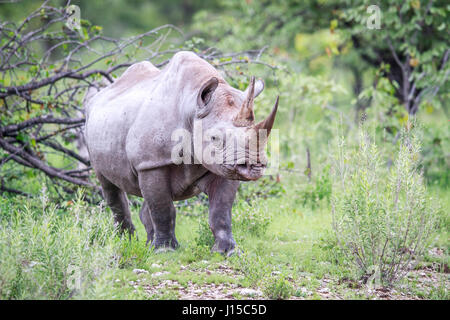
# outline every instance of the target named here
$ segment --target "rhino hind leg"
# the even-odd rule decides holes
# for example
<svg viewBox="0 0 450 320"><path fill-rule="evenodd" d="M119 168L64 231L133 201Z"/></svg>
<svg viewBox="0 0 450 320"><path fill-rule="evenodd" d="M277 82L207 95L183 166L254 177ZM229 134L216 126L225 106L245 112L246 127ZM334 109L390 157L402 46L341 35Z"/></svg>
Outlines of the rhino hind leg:
<svg viewBox="0 0 450 320"><path fill-rule="evenodd" d="M140 219L144 226L146 230L147 234L147 241L146 243L148 244L153 242L154 234L153 221L152 223L151 217L150 210L146 201L145 203L145 200L140 211L139 215Z"/></svg>
<svg viewBox="0 0 450 320"><path fill-rule="evenodd" d="M127 231L130 235L130 236L134 234L135 228L132 222L131 215L129 208L128 199L125 192L120 189L104 177L98 173L98 177L102 187L104 197L108 205L111 209L114 215L115 222L119 225L121 232Z"/></svg>
<svg viewBox="0 0 450 320"><path fill-rule="evenodd" d="M168 175L165 170L147 170L138 173L139 184L142 194L148 207L147 211L153 227L153 233L149 233L152 239L152 245L156 251L172 250L178 248L178 244L175 233L176 210L173 203ZM147 232L152 231L146 227ZM144 214L142 218L146 218Z"/></svg>

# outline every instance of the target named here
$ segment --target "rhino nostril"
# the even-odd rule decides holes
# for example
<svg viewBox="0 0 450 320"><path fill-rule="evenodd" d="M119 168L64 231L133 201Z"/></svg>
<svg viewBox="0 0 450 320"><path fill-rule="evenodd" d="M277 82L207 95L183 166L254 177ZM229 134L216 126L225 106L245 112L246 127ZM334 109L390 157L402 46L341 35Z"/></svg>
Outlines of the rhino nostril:
<svg viewBox="0 0 450 320"><path fill-rule="evenodd" d="M247 161L244 163L236 164L233 166L235 170L240 170L244 169L251 170L260 170L265 168L267 166L264 164L259 162L255 163L252 163L248 161Z"/></svg>
<svg viewBox="0 0 450 320"><path fill-rule="evenodd" d="M251 169L258 169L256 170L264 168L265 166L264 164L257 162L259 163L247 163L246 166Z"/></svg>

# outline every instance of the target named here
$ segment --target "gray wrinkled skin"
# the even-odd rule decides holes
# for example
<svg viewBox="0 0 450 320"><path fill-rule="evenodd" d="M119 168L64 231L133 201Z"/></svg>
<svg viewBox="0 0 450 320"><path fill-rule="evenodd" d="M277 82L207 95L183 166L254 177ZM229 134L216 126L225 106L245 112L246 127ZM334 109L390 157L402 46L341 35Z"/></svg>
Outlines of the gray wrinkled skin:
<svg viewBox="0 0 450 320"><path fill-rule="evenodd" d="M175 209L173 201L190 198L202 192L209 196L209 223L215 238L214 251L230 254L235 246L231 228L231 209L240 180L255 180L261 177L265 164L259 163L255 165L185 164L175 165L171 159L172 148L178 142L170 140L173 130L183 128L192 132L192 124L197 119L202 119L203 130L214 128L220 129L247 130L253 126L253 100L264 88L262 81L253 82L245 92L230 87L212 66L191 52L178 52L161 71L148 62L137 63L126 70L122 76L115 82L94 95L86 102L86 120L85 137L91 163L102 186L105 199L112 210L116 221L122 229L133 233L135 229L132 223L128 206L127 193L142 197L146 200L139 214L147 232L147 240L156 248L175 249L178 245L175 235ZM276 107L271 120L259 124L260 128L273 125ZM260 158L265 159L263 146ZM203 142L205 147L212 142Z"/></svg>

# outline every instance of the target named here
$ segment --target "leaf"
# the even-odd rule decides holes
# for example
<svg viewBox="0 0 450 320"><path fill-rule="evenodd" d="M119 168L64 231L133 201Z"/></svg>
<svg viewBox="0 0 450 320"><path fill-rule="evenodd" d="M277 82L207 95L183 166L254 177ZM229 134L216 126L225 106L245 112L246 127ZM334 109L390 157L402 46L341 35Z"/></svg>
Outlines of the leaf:
<svg viewBox="0 0 450 320"><path fill-rule="evenodd" d="M421 5L419 0L415 0L411 2L411 7L413 7L413 8L418 10L419 8L420 10Z"/></svg>
<svg viewBox="0 0 450 320"><path fill-rule="evenodd" d="M338 21L337 19L333 19L332 21L331 19L330 26L330 31L333 33L335 29L336 29L338 25Z"/></svg>
<svg viewBox="0 0 450 320"><path fill-rule="evenodd" d="M410 66L415 67L417 67L419 63L419 60L416 58L411 58L409 62Z"/></svg>
<svg viewBox="0 0 450 320"><path fill-rule="evenodd" d="M425 106L425 111L429 114L431 114L434 110L433 105L431 103L427 102Z"/></svg>
<svg viewBox="0 0 450 320"><path fill-rule="evenodd" d="M295 166L293 162L292 161L288 161L286 165L287 169L294 169Z"/></svg>

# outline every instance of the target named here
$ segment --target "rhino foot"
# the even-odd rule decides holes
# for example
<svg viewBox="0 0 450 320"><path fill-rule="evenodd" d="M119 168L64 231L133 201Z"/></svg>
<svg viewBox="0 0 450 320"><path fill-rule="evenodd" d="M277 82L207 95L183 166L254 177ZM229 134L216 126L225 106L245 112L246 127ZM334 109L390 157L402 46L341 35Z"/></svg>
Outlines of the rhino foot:
<svg viewBox="0 0 450 320"><path fill-rule="evenodd" d="M159 252L172 251L178 248L180 246L179 245L175 237L172 237L168 238L155 238L152 243L152 245L155 249L155 252Z"/></svg>
<svg viewBox="0 0 450 320"><path fill-rule="evenodd" d="M125 224L121 224L119 229L118 232L119 236L122 237L128 237L128 240L131 241L133 237L137 237L135 238L138 239L137 233L133 224L125 226L123 225Z"/></svg>
<svg viewBox="0 0 450 320"><path fill-rule="evenodd" d="M213 246L211 251L220 253L228 257L236 253L235 248L236 243L235 242L233 238L229 239L216 240L214 246Z"/></svg>

